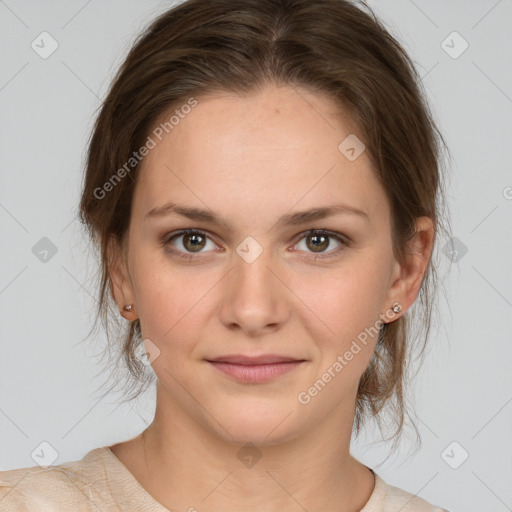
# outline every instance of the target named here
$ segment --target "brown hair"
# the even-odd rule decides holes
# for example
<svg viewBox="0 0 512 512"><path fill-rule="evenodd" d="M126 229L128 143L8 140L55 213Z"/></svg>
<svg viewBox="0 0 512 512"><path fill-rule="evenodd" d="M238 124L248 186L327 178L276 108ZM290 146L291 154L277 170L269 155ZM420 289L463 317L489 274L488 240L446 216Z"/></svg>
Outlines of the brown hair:
<svg viewBox="0 0 512 512"><path fill-rule="evenodd" d="M136 390L129 400L135 398L155 376L136 358L135 349L142 338L139 320L132 322L127 330L119 321L118 307L113 300L109 271L108 239L125 240L139 165L131 161L132 170L126 167L133 153L143 146L156 123L169 111L209 92L221 91L249 94L271 84L293 86L328 95L355 124L373 167L389 198L392 214L393 251L400 262L407 248L407 242L414 234L415 219L424 215L433 219L437 233L444 228L441 208L444 204L441 167L442 149L446 146L429 109L419 76L407 54L364 1L360 6L346 0L188 0L161 14L137 39L115 77L97 118L90 140L80 208L80 221L86 225L101 258L99 300L95 326L100 315L107 333L110 353L112 323L117 321L116 342L122 342L116 363L122 356L129 371L128 380ZM413 309L395 321L382 327L374 355L359 384L354 427L357 436L366 416L374 417L380 426L380 413L385 404L391 408L395 428L392 437L399 438L406 413L404 395L410 349L413 344L423 354L430 330L437 278L431 261L424 277L418 300ZM99 190L108 190L108 198L101 197Z"/></svg>

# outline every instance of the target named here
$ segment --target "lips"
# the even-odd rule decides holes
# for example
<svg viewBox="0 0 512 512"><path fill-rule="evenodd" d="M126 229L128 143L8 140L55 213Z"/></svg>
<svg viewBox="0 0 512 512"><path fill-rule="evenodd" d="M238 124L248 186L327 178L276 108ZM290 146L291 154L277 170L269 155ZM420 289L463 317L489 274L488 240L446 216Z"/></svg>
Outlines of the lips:
<svg viewBox="0 0 512 512"><path fill-rule="evenodd" d="M269 354L257 356L233 355L224 356L209 360L207 360L213 367L229 377L240 382L256 384L275 379L291 371L306 361L286 356Z"/></svg>
<svg viewBox="0 0 512 512"><path fill-rule="evenodd" d="M213 359L207 360L210 362L218 362L243 365L255 365L274 364L294 362L301 361L301 360L296 358L277 355L269 354L267 355L254 356L236 355L229 355L220 357Z"/></svg>

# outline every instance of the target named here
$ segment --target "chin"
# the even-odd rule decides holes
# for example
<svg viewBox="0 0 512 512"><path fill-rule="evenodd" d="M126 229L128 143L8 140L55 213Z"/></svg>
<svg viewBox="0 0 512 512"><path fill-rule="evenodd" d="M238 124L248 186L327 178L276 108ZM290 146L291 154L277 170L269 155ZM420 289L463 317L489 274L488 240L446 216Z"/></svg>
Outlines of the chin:
<svg viewBox="0 0 512 512"><path fill-rule="evenodd" d="M229 409L227 404L212 416L219 422L210 425L223 440L230 443L243 445L251 443L257 446L270 446L284 443L291 440L299 435L300 427L296 404L289 403L288 405L274 401L269 402L253 401L249 398L245 398L243 404L238 404Z"/></svg>

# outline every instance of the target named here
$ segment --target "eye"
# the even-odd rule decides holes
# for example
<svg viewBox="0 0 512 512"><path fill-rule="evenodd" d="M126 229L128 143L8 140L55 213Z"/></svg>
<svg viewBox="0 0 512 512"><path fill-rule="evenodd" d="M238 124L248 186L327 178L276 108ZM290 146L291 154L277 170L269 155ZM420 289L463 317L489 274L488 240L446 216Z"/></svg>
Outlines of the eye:
<svg viewBox="0 0 512 512"><path fill-rule="evenodd" d="M174 234L166 240L165 245L173 252L185 257L190 254L204 252L203 249L212 250L217 247L206 235L203 231L192 229L186 229ZM209 243L211 247L207 247Z"/></svg>
<svg viewBox="0 0 512 512"><path fill-rule="evenodd" d="M346 247L350 243L339 234L324 230L311 230L301 235L302 237L301 241L295 246L301 250L315 254L314 258L325 258L335 256ZM331 240L335 240L334 249L331 241ZM332 250L327 251L330 247Z"/></svg>
<svg viewBox="0 0 512 512"><path fill-rule="evenodd" d="M350 246L350 241L341 234L324 230L311 230L299 235L303 238L293 247L303 251L308 252L313 255L313 259L329 258L337 255L346 247ZM193 258L195 253L199 254L219 247L208 237L204 231L193 229L185 229L174 233L164 239L163 244L171 253L189 260ZM332 239L336 242L333 249Z"/></svg>

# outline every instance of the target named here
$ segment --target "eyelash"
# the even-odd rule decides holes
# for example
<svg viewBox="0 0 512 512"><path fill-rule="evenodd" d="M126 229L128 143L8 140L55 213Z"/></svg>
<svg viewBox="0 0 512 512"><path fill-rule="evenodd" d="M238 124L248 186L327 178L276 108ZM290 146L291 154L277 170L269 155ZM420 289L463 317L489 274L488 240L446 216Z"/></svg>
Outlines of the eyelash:
<svg viewBox="0 0 512 512"><path fill-rule="evenodd" d="M312 229L300 234L295 246L304 238L308 236L315 235L325 236L334 239L341 244L341 246L326 253L310 253L315 255L307 257L314 260L331 258L336 256L347 247L350 247L351 243L350 240L336 232L320 229ZM195 258L195 254L201 254L199 253L183 252L174 247L171 242L180 236L194 234L207 238L209 238L205 232L197 229L184 229L173 233L172 233L164 238L163 244L169 252L177 256L186 259L190 261Z"/></svg>

